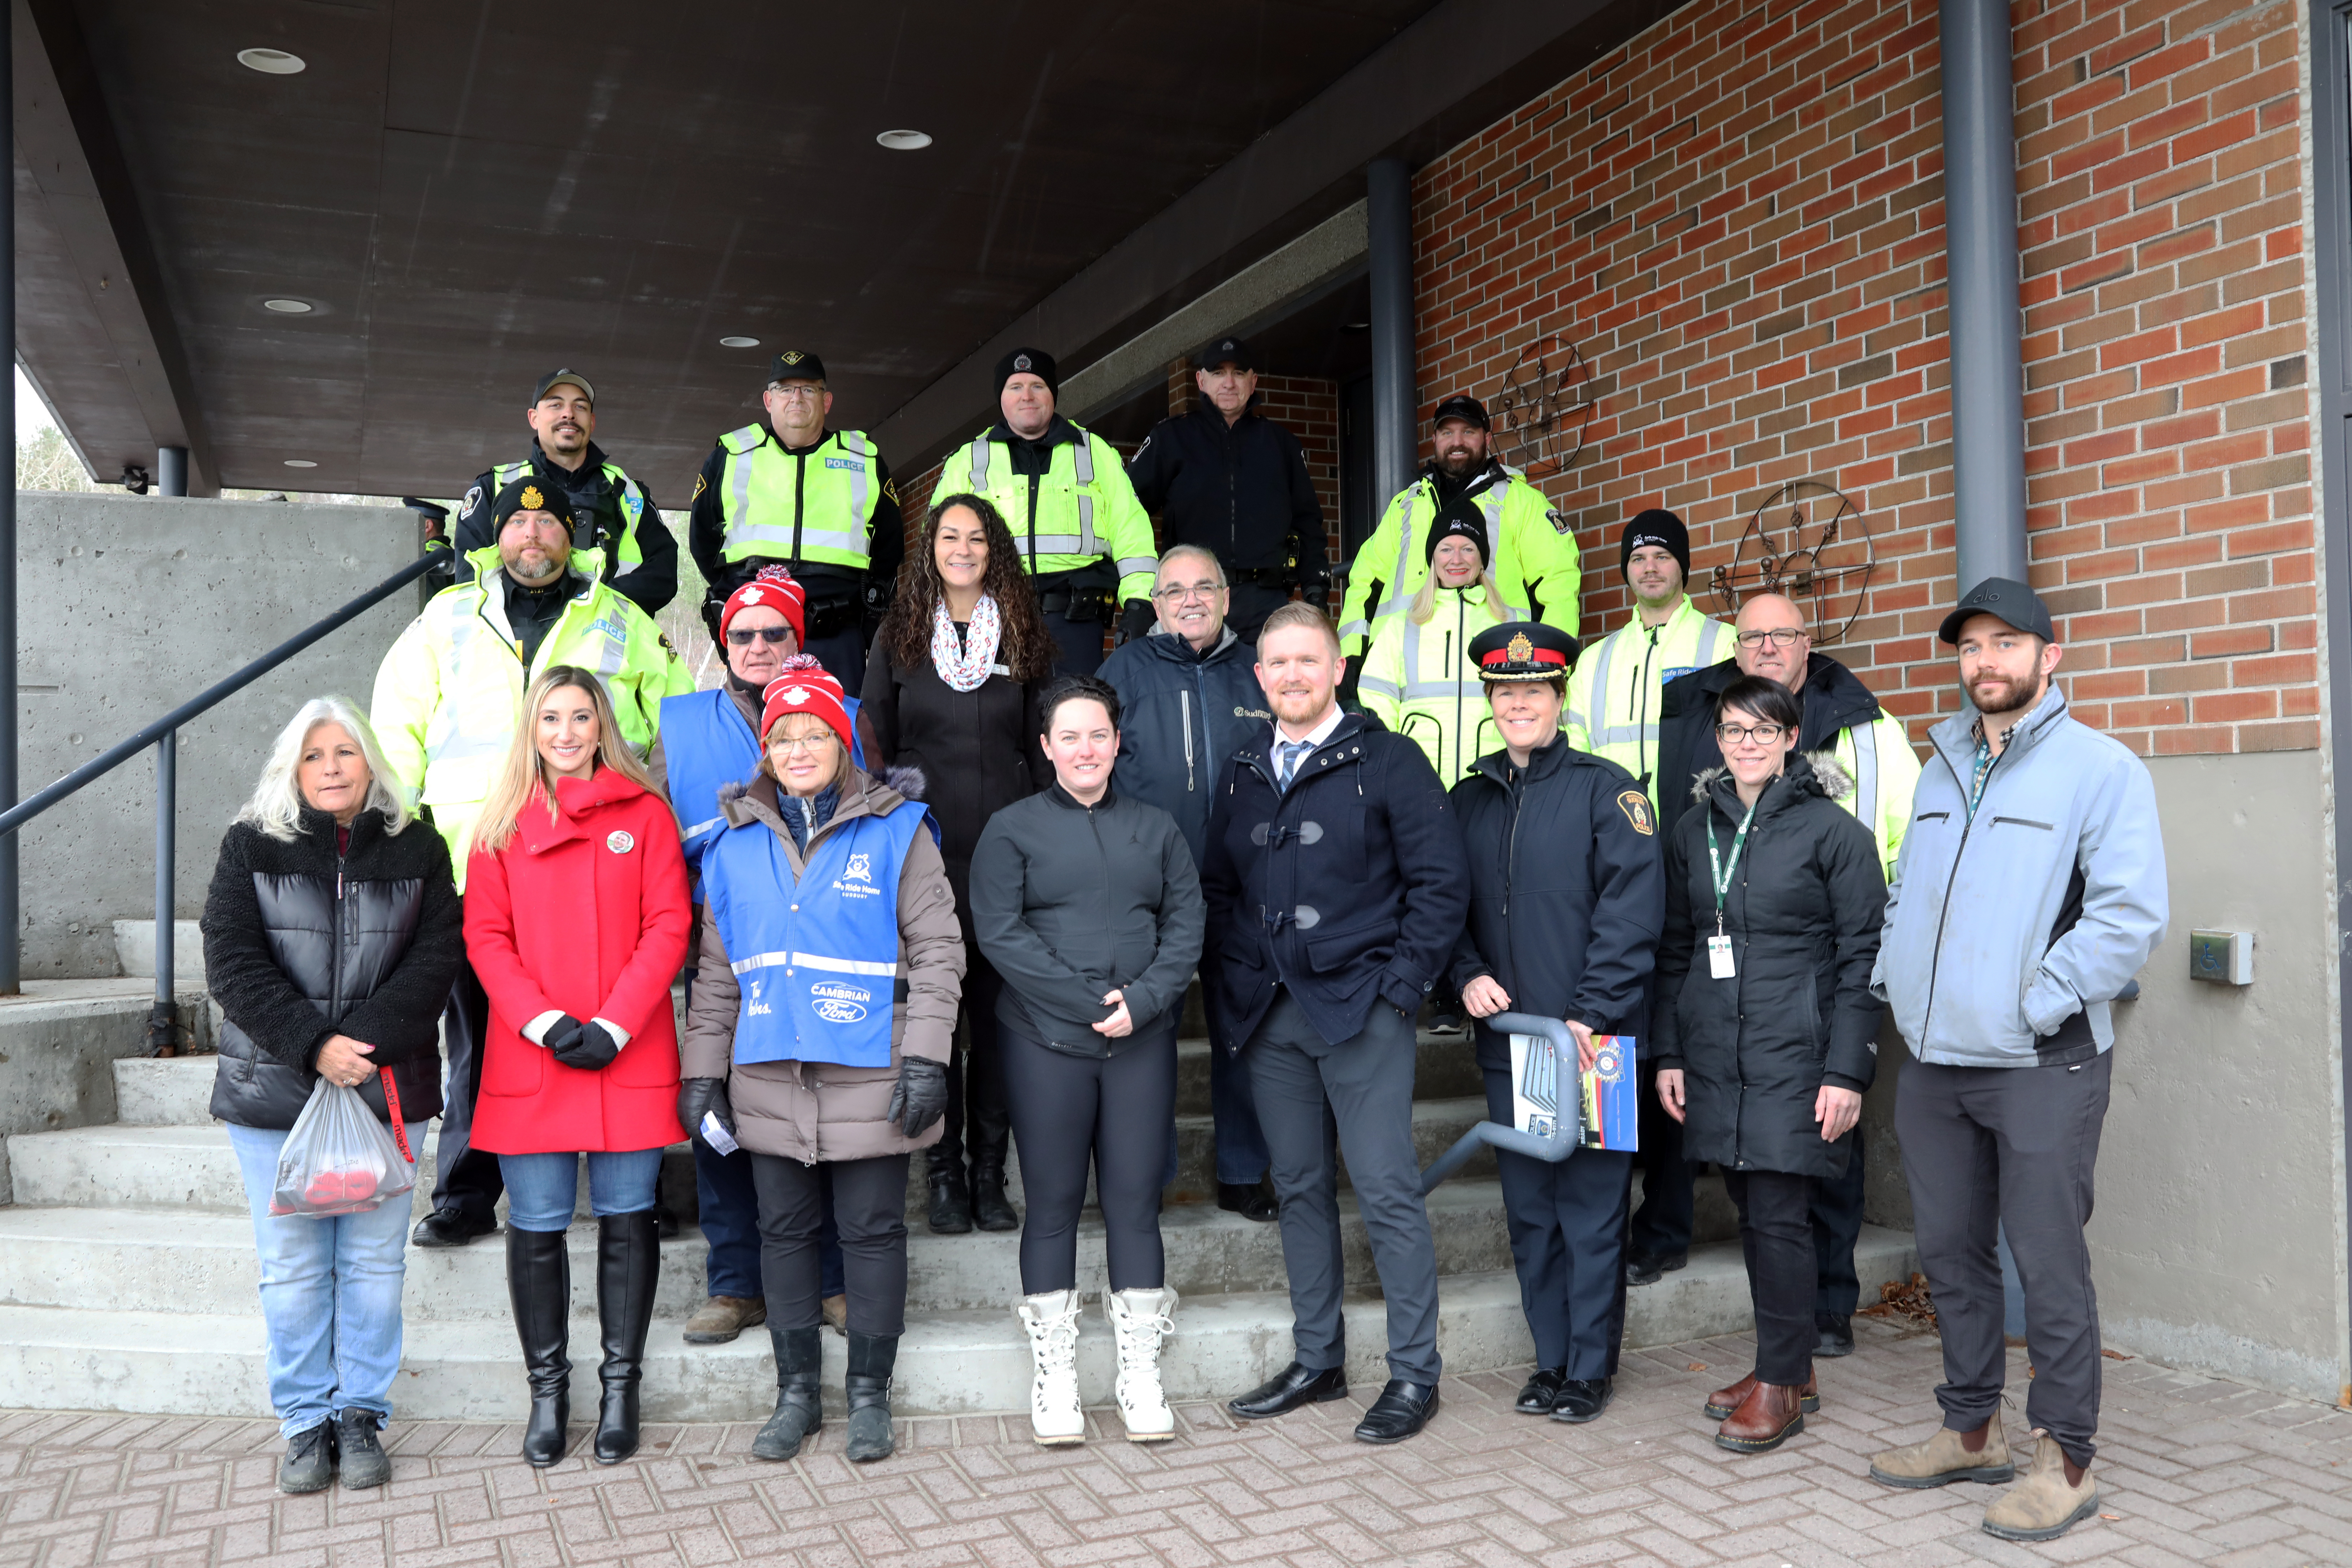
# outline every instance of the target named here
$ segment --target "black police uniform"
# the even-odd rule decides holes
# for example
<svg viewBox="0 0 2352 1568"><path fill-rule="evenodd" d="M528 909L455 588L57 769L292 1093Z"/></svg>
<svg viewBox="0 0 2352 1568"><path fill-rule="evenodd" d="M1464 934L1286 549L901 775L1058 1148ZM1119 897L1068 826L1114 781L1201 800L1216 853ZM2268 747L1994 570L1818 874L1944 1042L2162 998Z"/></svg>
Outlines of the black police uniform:
<svg viewBox="0 0 2352 1568"><path fill-rule="evenodd" d="M1471 889L1470 913L1448 976L1457 988L1488 975L1508 994L1510 1010L1580 1022L1600 1035L1636 1029L1664 918L1664 883L1656 824L1644 792L1622 767L1555 740L1518 768L1505 750L1487 755L1448 795L1462 823ZM1540 1369L1584 1384L1613 1377L1622 1333L1625 1288L1621 1255L1633 1163L1631 1152L1582 1149L1555 1165L1507 1152L1496 1156L1514 1258ZM1487 680L1562 679L1572 665L1576 639L1548 625L1512 622L1486 631L1470 647ZM1508 1123L1512 1110L1508 1040L1479 1022L1475 1049L1493 1119ZM1606 1403L1606 1385L1590 1391L1582 1419Z"/></svg>

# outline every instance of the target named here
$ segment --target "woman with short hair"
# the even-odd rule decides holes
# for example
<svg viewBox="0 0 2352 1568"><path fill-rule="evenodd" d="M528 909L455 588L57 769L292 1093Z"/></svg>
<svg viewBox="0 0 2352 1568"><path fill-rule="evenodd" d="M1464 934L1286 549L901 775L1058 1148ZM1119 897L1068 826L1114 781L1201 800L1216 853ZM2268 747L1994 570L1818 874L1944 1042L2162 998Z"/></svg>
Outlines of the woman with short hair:
<svg viewBox="0 0 2352 1568"><path fill-rule="evenodd" d="M248 1198L260 1262L270 1396L289 1446L278 1476L282 1492L313 1492L328 1486L338 1466L346 1490L377 1486L390 1476L377 1431L392 1412L391 1390L400 1360L407 1202L384 1202L369 1211L321 1217L269 1214L280 1150L320 1078L358 1090L372 1112L395 1129L413 1160L428 1121L442 1110L437 1019L463 952L460 911L445 841L428 828L417 832L365 719L347 699L329 695L308 701L277 736L254 794L226 833L202 920L207 985L224 1017L210 1112L226 1122Z"/></svg>

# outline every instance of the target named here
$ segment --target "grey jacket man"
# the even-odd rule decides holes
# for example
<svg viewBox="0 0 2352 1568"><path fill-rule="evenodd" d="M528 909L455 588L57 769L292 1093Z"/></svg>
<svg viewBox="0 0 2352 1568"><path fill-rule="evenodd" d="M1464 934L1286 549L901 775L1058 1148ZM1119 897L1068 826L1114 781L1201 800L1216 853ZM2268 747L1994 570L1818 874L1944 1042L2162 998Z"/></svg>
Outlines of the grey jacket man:
<svg viewBox="0 0 2352 1568"><path fill-rule="evenodd" d="M2140 969L2164 933L2169 914L2165 860L2153 784L2146 765L2123 745L2075 721L2053 681L1992 762L1972 809L1977 711L1967 706L1930 731L1937 756L1922 773L1887 909L1871 989L1889 1005L1906 1042L1920 1062L1956 1067L2027 1067L2086 1061L2114 1045L2110 1003Z"/></svg>

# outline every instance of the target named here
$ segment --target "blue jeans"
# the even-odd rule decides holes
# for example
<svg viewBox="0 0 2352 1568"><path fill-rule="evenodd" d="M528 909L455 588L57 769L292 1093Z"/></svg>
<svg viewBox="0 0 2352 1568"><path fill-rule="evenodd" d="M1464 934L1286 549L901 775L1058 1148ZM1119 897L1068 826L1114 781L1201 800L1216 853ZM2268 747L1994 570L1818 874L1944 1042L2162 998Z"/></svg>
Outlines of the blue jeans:
<svg viewBox="0 0 2352 1568"><path fill-rule="evenodd" d="M230 1125L227 1129L247 1195L260 1263L259 1294L268 1333L267 1374L272 1405L286 1438L309 1430L344 1410L367 1409L387 1417L393 1413L389 1394L401 1359L404 1250L412 1207L406 1197L387 1201L370 1212L328 1217L268 1215L279 1154L289 1131ZM410 1148L420 1147L427 1124L419 1121L405 1129Z"/></svg>
<svg viewBox="0 0 2352 1568"><path fill-rule="evenodd" d="M555 1232L568 1229L576 1209L579 1152L543 1152L498 1155L509 1206L509 1226L523 1231ZM646 1210L655 1205L656 1185L664 1149L657 1147L642 1151L586 1152L593 1213L600 1217Z"/></svg>

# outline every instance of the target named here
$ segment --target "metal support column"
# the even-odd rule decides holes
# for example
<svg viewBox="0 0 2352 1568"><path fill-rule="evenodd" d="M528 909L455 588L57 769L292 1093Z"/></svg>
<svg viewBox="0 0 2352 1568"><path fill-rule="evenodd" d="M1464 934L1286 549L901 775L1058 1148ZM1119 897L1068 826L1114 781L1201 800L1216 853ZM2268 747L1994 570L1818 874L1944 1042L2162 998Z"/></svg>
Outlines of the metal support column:
<svg viewBox="0 0 2352 1568"><path fill-rule="evenodd" d="M1958 593L1992 575L2024 581L2027 575L2021 362L2011 17L2008 0L1939 0L1951 409Z"/></svg>
<svg viewBox="0 0 2352 1568"><path fill-rule="evenodd" d="M1391 498L1411 482L1418 457L1414 342L1411 178L1405 162L1392 158L1375 161L1368 168L1368 234L1373 435L1373 514L1376 518Z"/></svg>
<svg viewBox="0 0 2352 1568"><path fill-rule="evenodd" d="M16 804L18 784L18 718L16 608L16 403L13 389L5 400L11 455L9 485L0 488L0 812ZM20 949L24 928L19 910L19 835L0 837L0 996L20 992ZM15 361L14 220L13 201L0 203L0 319L5 319L13 367ZM13 67L11 29L0 26L0 123L13 124Z"/></svg>
<svg viewBox="0 0 2352 1568"><path fill-rule="evenodd" d="M146 1051L151 1058L178 1055L178 1018L174 991L175 921L174 876L176 847L176 729L166 731L156 742L155 992L147 1028Z"/></svg>
<svg viewBox="0 0 2352 1568"><path fill-rule="evenodd" d="M188 493L188 449L184 447L163 447L158 449L157 490L160 495L170 497L185 497Z"/></svg>

